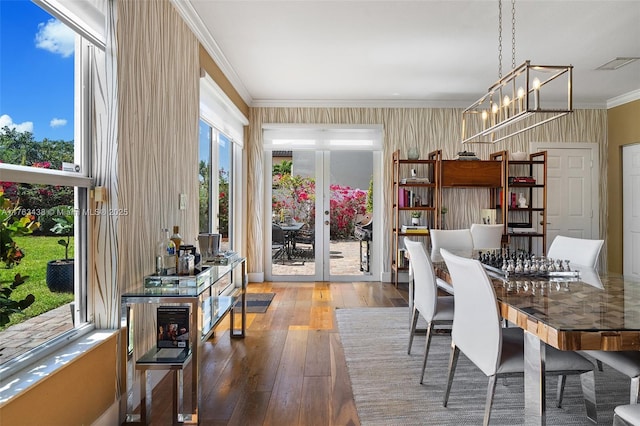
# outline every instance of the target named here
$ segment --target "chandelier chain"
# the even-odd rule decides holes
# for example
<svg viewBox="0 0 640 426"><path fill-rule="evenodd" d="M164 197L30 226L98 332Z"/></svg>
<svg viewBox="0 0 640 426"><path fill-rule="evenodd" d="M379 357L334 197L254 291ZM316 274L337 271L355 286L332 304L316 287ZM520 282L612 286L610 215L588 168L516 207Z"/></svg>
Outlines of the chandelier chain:
<svg viewBox="0 0 640 426"><path fill-rule="evenodd" d="M498 13L499 11L498 18L498 77L502 79L502 0L498 0Z"/></svg>
<svg viewBox="0 0 640 426"><path fill-rule="evenodd" d="M516 65L516 59L515 28L516 23L515 10L515 0L512 0L512 69L515 69Z"/></svg>

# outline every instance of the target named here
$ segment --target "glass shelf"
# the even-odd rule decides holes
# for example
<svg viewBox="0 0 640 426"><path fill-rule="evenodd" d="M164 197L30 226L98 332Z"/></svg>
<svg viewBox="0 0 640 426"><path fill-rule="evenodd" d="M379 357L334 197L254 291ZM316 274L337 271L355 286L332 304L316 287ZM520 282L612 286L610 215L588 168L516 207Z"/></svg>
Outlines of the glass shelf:
<svg viewBox="0 0 640 426"><path fill-rule="evenodd" d="M147 366L154 364L162 364L162 369L166 369L167 366L183 367L191 358L192 353L190 348L160 348L154 347L135 362L138 367L142 365Z"/></svg>

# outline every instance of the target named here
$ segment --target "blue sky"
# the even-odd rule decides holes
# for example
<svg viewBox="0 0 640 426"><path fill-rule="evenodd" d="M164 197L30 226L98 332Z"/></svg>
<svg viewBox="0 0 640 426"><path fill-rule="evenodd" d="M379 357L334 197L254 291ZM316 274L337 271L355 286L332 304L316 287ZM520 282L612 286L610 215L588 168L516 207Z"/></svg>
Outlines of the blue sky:
<svg viewBox="0 0 640 426"><path fill-rule="evenodd" d="M53 18L45 11L28 0L0 0L0 128L7 126L32 132L36 141L46 138L53 140L73 140L74 98L74 60L73 47L74 33L66 26Z"/></svg>

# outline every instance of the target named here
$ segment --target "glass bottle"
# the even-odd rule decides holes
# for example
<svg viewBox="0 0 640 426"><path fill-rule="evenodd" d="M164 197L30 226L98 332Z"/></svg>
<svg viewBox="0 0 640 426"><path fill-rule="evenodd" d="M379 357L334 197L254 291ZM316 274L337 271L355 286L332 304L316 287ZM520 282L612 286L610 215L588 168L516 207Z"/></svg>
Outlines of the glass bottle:
<svg viewBox="0 0 640 426"><path fill-rule="evenodd" d="M165 228L164 230L165 236L161 245L161 250L163 262L162 272L161 275L174 275L176 271L177 252L175 244L169 236L169 230Z"/></svg>
<svg viewBox="0 0 640 426"><path fill-rule="evenodd" d="M179 233L179 226L173 226L173 234L171 235L171 239L174 243L176 252L178 252L182 243L182 238L180 234Z"/></svg>
<svg viewBox="0 0 640 426"><path fill-rule="evenodd" d="M182 238L180 234L179 233L179 226L174 225L173 228L173 233L170 238L173 242L175 247L175 254L174 259L175 257L174 265L176 275L178 272L178 267L179 253L180 247L182 244Z"/></svg>

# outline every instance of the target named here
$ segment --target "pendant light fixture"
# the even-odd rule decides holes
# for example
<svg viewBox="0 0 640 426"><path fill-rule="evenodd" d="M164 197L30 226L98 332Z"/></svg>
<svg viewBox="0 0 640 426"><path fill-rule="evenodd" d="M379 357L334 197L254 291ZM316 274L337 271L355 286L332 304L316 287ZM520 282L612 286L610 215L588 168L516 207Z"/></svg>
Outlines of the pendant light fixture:
<svg viewBox="0 0 640 426"><path fill-rule="evenodd" d="M498 34L498 54L499 66L498 81L489 88L487 93L462 112L462 143L495 143L533 128L568 114L573 111L572 92L572 65L534 65L528 60L516 67L515 60L515 0L511 0L512 10L512 69L506 75L502 76L502 0L498 0L499 15ZM513 126L520 122L520 126Z"/></svg>

